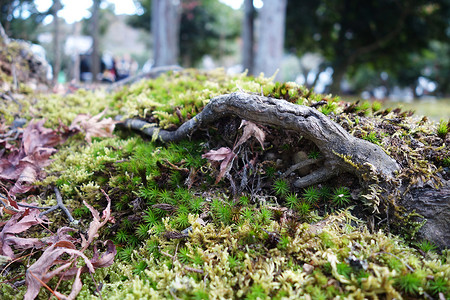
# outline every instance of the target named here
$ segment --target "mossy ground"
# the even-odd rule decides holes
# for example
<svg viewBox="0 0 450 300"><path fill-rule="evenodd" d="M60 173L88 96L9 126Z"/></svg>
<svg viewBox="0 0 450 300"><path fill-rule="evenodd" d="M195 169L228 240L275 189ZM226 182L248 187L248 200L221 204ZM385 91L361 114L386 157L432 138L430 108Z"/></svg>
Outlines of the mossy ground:
<svg viewBox="0 0 450 300"><path fill-rule="evenodd" d="M265 127L267 145L264 150L256 140L251 139L242 145L228 177L214 184L219 168L201 157L205 152L224 146L232 147L240 136L239 120L225 118L178 143L162 144L131 131L116 129L114 138L94 138L91 144L87 144L81 135L72 136L52 157L53 163L45 169L48 175L31 193L39 205L52 205L55 201L48 186L57 186L75 218L81 220L81 228L90 222L90 214L83 204L83 199L101 211L107 204L100 190L105 190L112 200L115 222L102 229L100 239L112 239L119 249L115 263L109 268L96 270L95 281L102 284L102 297L117 299L217 299L221 298L254 299L408 298L439 297L439 293L450 298L450 251L439 251L425 241L415 241L413 237L397 236L367 225L363 219L355 217L354 210L360 216L373 211L380 203L374 185L372 193L358 194L359 184L357 179L349 175L327 183L298 190L292 188L290 182L280 176L292 162L294 155L303 152L320 165L321 154L313 144L294 133ZM305 105L314 105L354 135L380 145L405 168L401 177L412 185L429 182L438 186L442 179L448 179L449 155L449 134L438 131L439 125L399 110L384 110L377 104L344 104L339 98L318 94L292 83L279 84L262 77L228 76L222 71L206 72L187 70L182 72L166 74L155 80L141 82L113 93L80 91L66 96L48 95L23 99L23 105L28 113L21 118L46 118L46 127L55 128L61 123L68 126L78 113L97 114L108 107L107 116L125 118L138 117L164 129L173 130L198 113L211 97L240 90L266 95ZM20 298L26 287L15 288L6 282L13 283L30 262L24 259L15 263L16 272L0 273L2 299ZM85 274L80 299L98 297L91 277ZM67 224L64 216L58 213L53 216L52 231ZM2 110L3 120L12 120L15 112L12 107ZM58 291L68 294L70 283L58 286ZM42 288L39 298L49 298L49 293ZM57 279L49 282L49 287L56 286Z"/></svg>

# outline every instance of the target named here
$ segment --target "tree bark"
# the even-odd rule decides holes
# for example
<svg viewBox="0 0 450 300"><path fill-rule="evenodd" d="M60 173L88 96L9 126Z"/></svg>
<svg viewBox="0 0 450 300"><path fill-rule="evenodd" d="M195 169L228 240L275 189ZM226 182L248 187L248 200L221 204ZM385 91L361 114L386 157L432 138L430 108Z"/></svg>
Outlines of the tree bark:
<svg viewBox="0 0 450 300"><path fill-rule="evenodd" d="M286 12L287 0L265 0L261 10L259 19L260 19L259 33L257 45L258 45L255 64L255 74L263 73L267 76L272 76L275 72L281 68L281 61L283 56ZM276 77L280 79L281 75L279 71Z"/></svg>
<svg viewBox="0 0 450 300"><path fill-rule="evenodd" d="M92 70L91 70L93 78L93 82L97 82L98 80L98 75L100 72L100 63L99 42L100 36L99 29L99 12L101 0L94 0L93 8L92 21L92 36L93 40L92 57L91 56L92 62Z"/></svg>
<svg viewBox="0 0 450 300"><path fill-rule="evenodd" d="M152 23L151 25L154 42L153 41L154 53L154 66L176 65L178 63L179 47L179 30L181 13L180 8L180 0L152 0Z"/></svg>
<svg viewBox="0 0 450 300"><path fill-rule="evenodd" d="M53 85L57 84L58 80L58 76L61 68L61 62L60 39L60 26L59 22L58 13L59 11L62 7L60 0L54 0L52 9L52 13L54 20L53 19L54 25L53 23L54 28L53 41L54 61L53 66Z"/></svg>
<svg viewBox="0 0 450 300"><path fill-rule="evenodd" d="M247 70L247 75L253 75L254 55L254 11L253 0L244 0L244 18L242 28L242 60L243 68Z"/></svg>

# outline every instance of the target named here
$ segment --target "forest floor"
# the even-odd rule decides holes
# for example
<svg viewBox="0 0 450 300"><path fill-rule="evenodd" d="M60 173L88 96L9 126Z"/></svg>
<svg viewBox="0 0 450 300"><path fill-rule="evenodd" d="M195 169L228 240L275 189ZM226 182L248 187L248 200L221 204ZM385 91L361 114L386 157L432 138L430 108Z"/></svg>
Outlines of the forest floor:
<svg viewBox="0 0 450 300"><path fill-rule="evenodd" d="M122 121L129 118L138 119L162 130L175 130L201 112L211 98L236 91L267 96L314 108L339 124L352 135L380 146L407 170L411 184L447 181L450 167L448 120L435 122L400 109L385 108L379 103L348 103L336 97L319 95L293 83L275 83L269 78L226 75L222 70L210 71L187 70L165 74L155 80L145 80L109 93L102 89L90 91L82 89L61 94L35 94L26 89L19 93L6 93L1 104L1 144L2 213L0 220L0 293L3 299L47 299L52 295L60 299L301 299L423 299L445 299L450 297L450 252L414 235L422 224L411 215L404 214L404 224L396 224L377 212L381 207L377 191L364 191L358 178L349 174L303 188L296 188L288 172L292 165L307 160L315 163L293 171L296 176L305 176L323 164L323 156L315 145L297 133L229 117L222 118L178 142L162 143L156 135L150 136L125 128Z"/></svg>

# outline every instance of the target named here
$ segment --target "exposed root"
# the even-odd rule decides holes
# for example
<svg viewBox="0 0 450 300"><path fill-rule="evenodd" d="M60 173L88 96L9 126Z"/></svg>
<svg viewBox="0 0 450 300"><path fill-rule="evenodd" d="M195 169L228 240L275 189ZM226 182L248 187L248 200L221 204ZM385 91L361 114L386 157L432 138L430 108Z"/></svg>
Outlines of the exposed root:
<svg viewBox="0 0 450 300"><path fill-rule="evenodd" d="M324 182L335 176L339 173L338 171L334 172L326 167L322 167L317 170L303 177L299 178L294 182L294 186L298 188L304 188L311 185L319 183Z"/></svg>
<svg viewBox="0 0 450 300"><path fill-rule="evenodd" d="M282 177L285 178L297 170L298 170L307 166L309 166L322 161L323 160L311 159L307 159L305 160L300 162L294 165L293 165L285 171L286 172L282 174Z"/></svg>
<svg viewBox="0 0 450 300"><path fill-rule="evenodd" d="M141 80L146 79L156 78L160 76L162 74L171 71L179 71L183 70L183 68L179 66L175 65L171 66L162 66L153 68L149 71L140 73L134 76L128 77L112 84L108 87L107 91L110 92L118 88L135 83Z"/></svg>
<svg viewBox="0 0 450 300"><path fill-rule="evenodd" d="M364 140L353 137L339 125L315 109L307 106L293 104L283 100L266 97L258 95L238 92L214 97L204 108L202 112L183 124L175 131L163 130L144 121L135 119L126 119L122 125L132 129L138 130L156 140L167 142L177 141L191 136L193 132L226 116L235 116L259 124L277 126L285 130L292 130L297 132L314 143L324 156L324 167L314 173L297 180L294 186L301 187L327 180L333 176L346 172L352 173L361 178L365 175L375 173L387 178L393 178L396 171L400 169L399 165L378 146ZM301 166L293 166L286 172L286 176ZM308 166L312 161L308 160L303 163Z"/></svg>

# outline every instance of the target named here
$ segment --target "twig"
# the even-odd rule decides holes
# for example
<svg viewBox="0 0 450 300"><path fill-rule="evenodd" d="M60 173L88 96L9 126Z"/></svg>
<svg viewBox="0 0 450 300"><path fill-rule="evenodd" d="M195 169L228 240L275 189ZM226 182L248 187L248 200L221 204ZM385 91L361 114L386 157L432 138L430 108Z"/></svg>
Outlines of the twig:
<svg viewBox="0 0 450 300"><path fill-rule="evenodd" d="M157 78L158 77L162 74L171 71L179 71L183 70L183 68L179 66L175 65L172 65L168 66L153 67L150 71L140 73L134 76L128 77L122 80L116 82L110 85L107 89L108 93L118 88L135 83L143 79Z"/></svg>
<svg viewBox="0 0 450 300"><path fill-rule="evenodd" d="M199 269L187 266L183 266L184 269L188 271L197 273L202 274L205 272L201 269Z"/></svg>
<svg viewBox="0 0 450 300"><path fill-rule="evenodd" d="M46 209L48 210L52 208L53 207L42 207L31 205L21 203L17 203L18 206L27 208L42 209Z"/></svg>
<svg viewBox="0 0 450 300"><path fill-rule="evenodd" d="M294 165L287 169L283 175L282 173L282 178L285 178L295 171L302 168L313 164L322 162L322 159L306 159Z"/></svg>
<svg viewBox="0 0 450 300"><path fill-rule="evenodd" d="M51 207L45 211L40 214L40 217L49 213L59 208L66 214L68 218L70 223L71 223L75 222L74 218L73 218L68 209L64 206L63 202L62 197L57 187L55 187L54 190L56 195L57 203L57 204Z"/></svg>
<svg viewBox="0 0 450 300"><path fill-rule="evenodd" d="M9 130L8 132L4 134L0 134L0 138L1 138L5 141L10 141L17 140L20 134L23 133L23 130L17 129L12 129L14 130ZM15 134L14 137L9 137L14 134Z"/></svg>
<svg viewBox="0 0 450 300"><path fill-rule="evenodd" d="M19 212L19 210L18 210L13 206L7 203L6 203L2 200L1 199L2 198L9 201L9 197L10 196L6 197L1 194L0 193L0 201L1 203L5 208L6 209L16 212ZM7 192L7 191L3 186L2 188Z"/></svg>

